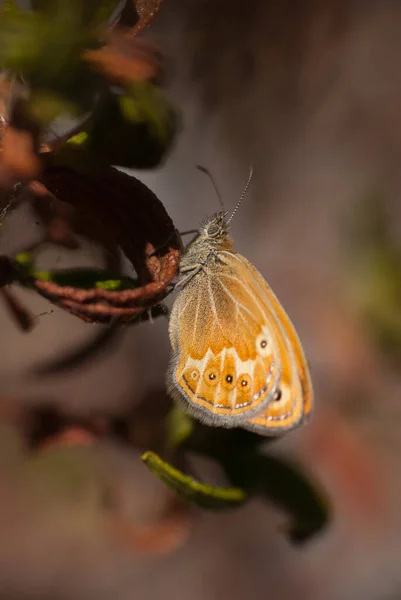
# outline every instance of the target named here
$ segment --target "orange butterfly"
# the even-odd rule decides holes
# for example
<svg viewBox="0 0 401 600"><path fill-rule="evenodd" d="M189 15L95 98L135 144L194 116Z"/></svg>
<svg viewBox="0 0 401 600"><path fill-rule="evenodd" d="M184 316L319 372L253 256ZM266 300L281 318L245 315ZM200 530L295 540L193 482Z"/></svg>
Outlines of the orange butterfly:
<svg viewBox="0 0 401 600"><path fill-rule="evenodd" d="M227 212L220 212L205 220L194 239L187 247L180 263L180 275L176 288L182 288L172 308L169 329L172 351L167 380L167 389L174 399L182 403L193 416L209 425L228 427L242 427L266 435L278 434L300 425L312 411L313 395L310 374L300 342L293 325L270 287L252 264L233 250L233 242L228 232L228 226L246 193L252 177L251 173L244 191L231 217L226 221Z"/></svg>

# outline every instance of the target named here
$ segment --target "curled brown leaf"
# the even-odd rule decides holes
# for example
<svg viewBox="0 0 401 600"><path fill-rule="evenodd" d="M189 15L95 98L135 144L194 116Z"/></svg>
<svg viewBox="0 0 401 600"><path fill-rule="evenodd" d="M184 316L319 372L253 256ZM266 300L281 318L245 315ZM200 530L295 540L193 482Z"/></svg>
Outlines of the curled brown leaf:
<svg viewBox="0 0 401 600"><path fill-rule="evenodd" d="M169 286L177 273L179 260L180 243L173 224L162 204L151 190L138 180L112 168L94 174L80 173L68 167L51 167L44 170L40 184L31 186L34 205L42 216L47 214L47 224L50 231L54 228L54 223L45 210L46 203L55 198L74 210L73 225L74 231L99 243L113 255L118 254L119 247L134 266L138 279L138 287L133 289L113 290L100 288L84 289L59 285L54 281L32 278L31 283L40 293L59 306L84 320L92 322L124 322L131 321L146 309L159 303L167 295ZM62 217L71 223L67 208ZM65 231L69 234L71 230L65 224ZM56 218L60 218L60 208Z"/></svg>

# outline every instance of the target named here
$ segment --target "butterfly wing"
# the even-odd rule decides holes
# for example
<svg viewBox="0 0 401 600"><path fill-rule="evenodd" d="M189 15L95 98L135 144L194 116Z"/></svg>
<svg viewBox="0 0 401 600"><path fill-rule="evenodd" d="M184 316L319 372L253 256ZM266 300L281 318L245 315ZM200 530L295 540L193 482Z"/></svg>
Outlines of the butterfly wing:
<svg viewBox="0 0 401 600"><path fill-rule="evenodd" d="M279 338L280 352L282 359L281 378L273 401L254 416L245 420L242 426L247 429L266 436L279 434L299 426L311 413L313 406L313 393L311 379L301 343L294 327L284 309L271 289L260 274L244 257L237 254L238 258L253 275L259 287L266 295L270 306L277 316L281 326L282 334Z"/></svg>
<svg viewBox="0 0 401 600"><path fill-rule="evenodd" d="M272 399L281 375L282 351L284 347L283 330L269 302L266 291L245 264L237 259L238 255L231 252L220 252L218 261L207 266L190 280L177 297L172 310L169 331L173 351L167 379L168 390L176 400L185 402L187 407L192 414L208 424L230 427L241 425L243 420L263 409Z"/></svg>

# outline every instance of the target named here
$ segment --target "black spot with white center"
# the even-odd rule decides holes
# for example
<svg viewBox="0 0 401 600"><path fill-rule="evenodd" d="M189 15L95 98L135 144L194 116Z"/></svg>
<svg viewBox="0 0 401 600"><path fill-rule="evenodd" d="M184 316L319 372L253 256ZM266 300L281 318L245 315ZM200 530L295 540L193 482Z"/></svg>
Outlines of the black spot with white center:
<svg viewBox="0 0 401 600"><path fill-rule="evenodd" d="M262 348L266 348L267 344L267 341L266 340L262 340L260 344L260 345Z"/></svg>
<svg viewBox="0 0 401 600"><path fill-rule="evenodd" d="M247 387L247 382L246 380L242 380L241 382L241 386L245 387L246 385Z"/></svg>
<svg viewBox="0 0 401 600"><path fill-rule="evenodd" d="M217 376L213 373L212 372L209 376L210 381L211 380L214 380L216 377Z"/></svg>
<svg viewBox="0 0 401 600"><path fill-rule="evenodd" d="M227 383L232 383L233 379L234 378L230 375L227 375L226 378Z"/></svg>

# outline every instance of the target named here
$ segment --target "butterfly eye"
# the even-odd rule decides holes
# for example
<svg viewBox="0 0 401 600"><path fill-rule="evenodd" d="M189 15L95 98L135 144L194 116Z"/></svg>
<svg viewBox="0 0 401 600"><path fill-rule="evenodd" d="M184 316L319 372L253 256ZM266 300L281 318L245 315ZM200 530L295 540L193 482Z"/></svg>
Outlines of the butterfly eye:
<svg viewBox="0 0 401 600"><path fill-rule="evenodd" d="M220 230L219 226L215 223L212 223L207 230L207 232L208 236L212 237L217 236Z"/></svg>

